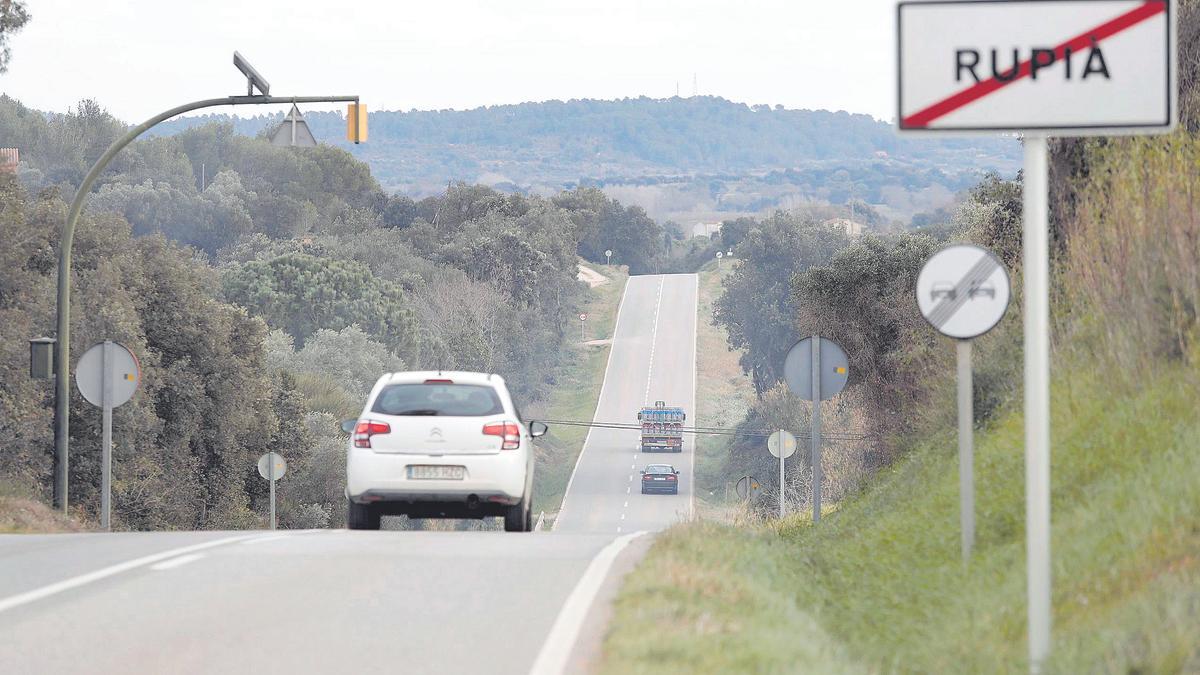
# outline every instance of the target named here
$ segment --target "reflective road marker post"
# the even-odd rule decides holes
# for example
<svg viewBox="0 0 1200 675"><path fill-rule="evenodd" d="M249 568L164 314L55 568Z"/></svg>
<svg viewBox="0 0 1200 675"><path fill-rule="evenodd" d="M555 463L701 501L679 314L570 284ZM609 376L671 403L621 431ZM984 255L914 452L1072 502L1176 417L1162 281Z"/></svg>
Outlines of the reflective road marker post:
<svg viewBox="0 0 1200 675"><path fill-rule="evenodd" d="M799 398L813 402L811 426L812 502L813 523L819 522L821 513L821 484L823 476L822 470L820 401L829 399L841 392L848 379L848 359L841 347L831 340L815 335L797 342L789 351L784 361L784 378L792 392Z"/></svg>
<svg viewBox="0 0 1200 675"><path fill-rule="evenodd" d="M128 401L136 390L140 380L140 366L134 354L123 345L107 340L85 351L76 367L76 382L81 394L86 400L102 409L101 497L101 529L111 532L112 423L112 410Z"/></svg>
<svg viewBox="0 0 1200 675"><path fill-rule="evenodd" d="M973 460L973 393L971 361L971 340L991 330L1005 314L1010 296L1010 285L1007 272L998 258L985 249L972 245L953 245L936 252L924 264L916 282L915 292L918 308L930 325L941 333L956 340L957 366L958 445L959 451L961 548L964 565L970 559L975 539Z"/></svg>
<svg viewBox="0 0 1200 675"><path fill-rule="evenodd" d="M1023 210L1026 508L1029 650L1031 672L1039 672L1050 651L1051 609L1049 391L1049 316L1047 135L1068 136L1167 133L1173 129L1177 116L1175 0L1076 0L1069 2L1014 0L926 2L919 0L897 4L898 113L901 132L971 132L1018 133L1024 134ZM1016 59L997 58L1015 48Z"/></svg>

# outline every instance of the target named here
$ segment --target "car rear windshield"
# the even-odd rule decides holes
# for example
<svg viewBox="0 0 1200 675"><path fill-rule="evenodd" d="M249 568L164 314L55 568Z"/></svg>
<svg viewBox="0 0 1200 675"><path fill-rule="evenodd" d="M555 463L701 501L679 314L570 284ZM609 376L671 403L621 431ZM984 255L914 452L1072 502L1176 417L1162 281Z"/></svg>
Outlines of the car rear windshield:
<svg viewBox="0 0 1200 675"><path fill-rule="evenodd" d="M495 415L503 412L503 406L495 390L491 386L481 385L433 383L427 384L398 384L385 386L376 399L371 411L382 414L401 416L441 416L474 417Z"/></svg>
<svg viewBox="0 0 1200 675"><path fill-rule="evenodd" d="M651 465L647 467L647 473L658 474L663 474L674 473L673 467L666 465Z"/></svg>

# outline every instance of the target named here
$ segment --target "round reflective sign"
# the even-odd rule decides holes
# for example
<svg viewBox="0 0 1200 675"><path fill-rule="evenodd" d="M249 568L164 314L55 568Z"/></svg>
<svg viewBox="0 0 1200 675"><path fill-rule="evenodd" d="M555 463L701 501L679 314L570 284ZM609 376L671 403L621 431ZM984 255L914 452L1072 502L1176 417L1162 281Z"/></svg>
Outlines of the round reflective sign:
<svg viewBox="0 0 1200 675"><path fill-rule="evenodd" d="M1010 286L1008 274L999 259L986 249L974 245L964 244L949 246L933 254L925 264L918 277L916 287L917 304L923 316L936 330L952 338L969 339L982 335L992 329L1004 315L1010 298Z"/></svg>
<svg viewBox="0 0 1200 675"><path fill-rule="evenodd" d="M286 472L287 464L284 458L280 455L273 452L261 455L258 461L257 468L263 479L272 480L272 470L274 480L280 479Z"/></svg>
<svg viewBox="0 0 1200 675"><path fill-rule="evenodd" d="M794 435L784 430L777 430L768 437L768 448L770 453L776 458L780 457L781 452L784 459L790 457L796 451L797 442Z"/></svg>
<svg viewBox="0 0 1200 675"><path fill-rule="evenodd" d="M106 403L113 408L128 402L136 390L140 381L140 366L135 355L123 345L113 342L105 342L93 346L83 354L76 366L76 382L80 392L84 399L96 406L104 406L105 371L107 370L107 378L111 383L111 399Z"/></svg>

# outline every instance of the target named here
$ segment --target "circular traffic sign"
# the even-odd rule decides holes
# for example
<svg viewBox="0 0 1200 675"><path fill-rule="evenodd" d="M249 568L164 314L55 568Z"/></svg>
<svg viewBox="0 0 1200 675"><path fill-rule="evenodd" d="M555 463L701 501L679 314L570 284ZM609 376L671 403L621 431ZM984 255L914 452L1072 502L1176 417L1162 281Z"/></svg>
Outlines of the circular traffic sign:
<svg viewBox="0 0 1200 675"><path fill-rule="evenodd" d="M751 475L745 475L740 478L735 485L735 492L740 499L749 499L760 492L762 487L760 482Z"/></svg>
<svg viewBox="0 0 1200 675"><path fill-rule="evenodd" d="M835 342L827 338L819 338L820 346L818 351L820 376L819 381L821 400L828 400L843 390L848 380L848 358L844 350ZM784 378L790 390L802 400L813 400L812 383L812 337L797 342L789 351L785 358L784 369Z"/></svg>
<svg viewBox="0 0 1200 675"><path fill-rule="evenodd" d="M605 255L608 257L611 257L612 253L612 251L613 250L609 249L605 251Z"/></svg>
<svg viewBox="0 0 1200 675"><path fill-rule="evenodd" d="M275 480L279 479L286 473L287 465L286 460L280 455L273 452L262 454L258 460L257 467L259 473L264 479L271 480L273 468L273 476Z"/></svg>
<svg viewBox="0 0 1200 675"><path fill-rule="evenodd" d="M1008 274L1000 260L987 249L970 244L948 246L933 254L926 262L918 276L916 286L917 305L927 322L942 334L959 339L969 339L985 334L999 322L1006 311L1010 297L1010 284Z"/></svg>
<svg viewBox="0 0 1200 675"><path fill-rule="evenodd" d="M719 251L716 254L716 258L720 259L724 257L724 253Z"/></svg>
<svg viewBox="0 0 1200 675"><path fill-rule="evenodd" d="M140 381L140 365L136 357L129 349L118 343L108 342L94 345L85 352L76 365L76 382L80 392L84 399L96 406L104 406L105 348L107 343L110 362L107 364L108 376L112 383L111 398L108 402L108 406L115 407L120 406L129 400L136 390Z"/></svg>
<svg viewBox="0 0 1200 675"><path fill-rule="evenodd" d="M588 315L585 313L580 313L579 316L579 320L582 321L586 321Z"/></svg>
<svg viewBox="0 0 1200 675"><path fill-rule="evenodd" d="M795 436L784 430L777 430L768 437L768 448L773 457L780 458L781 452L784 459L793 455L796 449L797 443Z"/></svg>

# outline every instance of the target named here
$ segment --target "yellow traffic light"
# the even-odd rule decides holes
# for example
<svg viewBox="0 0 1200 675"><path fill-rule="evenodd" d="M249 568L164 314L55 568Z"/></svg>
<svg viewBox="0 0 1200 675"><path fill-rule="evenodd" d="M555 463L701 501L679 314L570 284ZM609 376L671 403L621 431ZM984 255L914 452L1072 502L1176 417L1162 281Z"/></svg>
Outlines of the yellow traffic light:
<svg viewBox="0 0 1200 675"><path fill-rule="evenodd" d="M348 105L347 114L347 140L352 141L356 144L366 141L368 136L368 118L366 104L356 103L352 103Z"/></svg>

